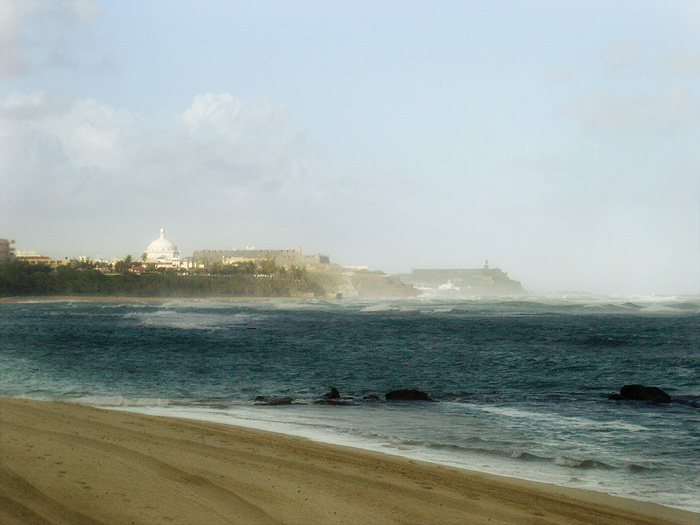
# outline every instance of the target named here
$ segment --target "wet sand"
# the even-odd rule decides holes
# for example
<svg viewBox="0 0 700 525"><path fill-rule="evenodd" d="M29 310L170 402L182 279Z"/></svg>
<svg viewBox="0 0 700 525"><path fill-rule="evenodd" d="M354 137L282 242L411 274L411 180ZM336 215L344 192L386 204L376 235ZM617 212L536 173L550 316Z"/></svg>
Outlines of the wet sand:
<svg viewBox="0 0 700 525"><path fill-rule="evenodd" d="M700 514L592 492L478 473L371 452L318 443L296 437L212 423L137 414L59 403L0 398L0 522L6 524L79 523L136 524L296 523L300 524L367 523L478 523L627 524L700 523Z"/></svg>

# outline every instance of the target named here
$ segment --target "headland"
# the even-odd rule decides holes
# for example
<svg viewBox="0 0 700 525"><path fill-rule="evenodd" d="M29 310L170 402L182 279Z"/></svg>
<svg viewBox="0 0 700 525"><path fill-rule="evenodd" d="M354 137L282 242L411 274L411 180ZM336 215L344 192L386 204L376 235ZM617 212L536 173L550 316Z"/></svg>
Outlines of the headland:
<svg viewBox="0 0 700 525"><path fill-rule="evenodd" d="M498 268L491 268L487 260L482 268L464 269L413 269L411 274L400 275L402 281L415 287L422 292L436 293L444 295L483 296L518 295L526 293L520 282L509 278L507 273Z"/></svg>

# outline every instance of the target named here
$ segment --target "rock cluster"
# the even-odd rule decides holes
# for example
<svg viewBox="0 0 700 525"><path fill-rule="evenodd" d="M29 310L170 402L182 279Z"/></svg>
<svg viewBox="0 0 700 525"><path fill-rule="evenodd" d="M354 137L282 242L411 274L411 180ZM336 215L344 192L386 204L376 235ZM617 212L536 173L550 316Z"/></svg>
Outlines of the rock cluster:
<svg viewBox="0 0 700 525"><path fill-rule="evenodd" d="M385 394L385 399L388 401L431 401L431 399L427 393L425 392L413 389L403 389L391 391Z"/></svg>
<svg viewBox="0 0 700 525"><path fill-rule="evenodd" d="M672 397L664 391L657 387L651 386L646 386L638 384L632 384L630 385L624 385L620 390L620 394L613 394L609 396L609 399L616 400L637 400L646 401L654 403L672 403Z"/></svg>
<svg viewBox="0 0 700 525"><path fill-rule="evenodd" d="M401 389L388 392L384 396L387 401L433 401L426 392L414 389ZM315 401L314 404L335 405L347 405L353 401L353 397L342 397L338 389L332 386L330 391L325 394ZM294 397L269 398L261 395L254 399L255 403L274 406L281 405L288 405L293 403ZM377 402L382 400L377 394L371 394L363 397L363 401L372 401Z"/></svg>
<svg viewBox="0 0 700 525"><path fill-rule="evenodd" d="M254 401L257 403L262 404L274 406L283 405L290 405L295 400L291 397L271 398L264 396L257 396Z"/></svg>

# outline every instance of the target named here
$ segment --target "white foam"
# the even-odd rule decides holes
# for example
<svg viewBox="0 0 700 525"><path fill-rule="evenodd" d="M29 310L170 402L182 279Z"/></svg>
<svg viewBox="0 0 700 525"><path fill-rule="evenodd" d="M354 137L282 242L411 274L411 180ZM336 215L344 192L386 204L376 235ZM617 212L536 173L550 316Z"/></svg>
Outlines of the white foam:
<svg viewBox="0 0 700 525"><path fill-rule="evenodd" d="M134 312L126 314L124 318L130 318L138 320L143 326L170 328L202 330L214 330L237 325L244 325L256 320L260 320L263 316L245 313L238 313L230 315L223 313L199 312L172 310L159 310L154 312Z"/></svg>
<svg viewBox="0 0 700 525"><path fill-rule="evenodd" d="M377 312L396 311L400 308L385 303L381 303L379 304L372 305L361 308L360 312Z"/></svg>
<svg viewBox="0 0 700 525"><path fill-rule="evenodd" d="M624 422L618 420L612 421L600 421L579 416L573 417L542 413L511 407L481 406L473 406L475 410L496 414L507 417L531 420L537 420L557 424L571 428L575 428L624 429L633 432L645 431L650 430L646 427Z"/></svg>

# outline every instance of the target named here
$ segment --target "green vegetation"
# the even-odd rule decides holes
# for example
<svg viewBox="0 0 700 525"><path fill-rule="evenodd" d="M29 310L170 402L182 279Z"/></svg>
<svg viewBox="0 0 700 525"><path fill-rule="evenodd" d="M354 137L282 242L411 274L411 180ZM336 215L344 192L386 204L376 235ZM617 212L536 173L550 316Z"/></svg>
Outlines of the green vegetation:
<svg viewBox="0 0 700 525"><path fill-rule="evenodd" d="M319 289L326 290L330 293L335 291L343 286L348 280L340 270L334 268L329 270L319 270L308 272L308 278L314 287L315 286Z"/></svg>
<svg viewBox="0 0 700 525"><path fill-rule="evenodd" d="M375 271L361 270L357 271L344 269L336 265L325 265L309 272L309 280L320 288L328 291L330 295L342 294L344 298L361 297L411 297L417 294L413 286L405 284L398 277L390 276L381 271Z"/></svg>
<svg viewBox="0 0 700 525"><path fill-rule="evenodd" d="M137 272L134 268L134 261L129 257L115 266L114 273L105 273L90 263L81 263L74 267L63 266L54 271L47 265L32 265L22 262L0 263L0 297L77 295L92 296L171 297L223 297L240 296L263 297L285 297L324 296L326 290L318 283L310 280L304 268L284 268L275 265L274 260L263 261L258 265L250 261L239 265L217 266L208 270L197 270L184 274L176 270L154 269Z"/></svg>

